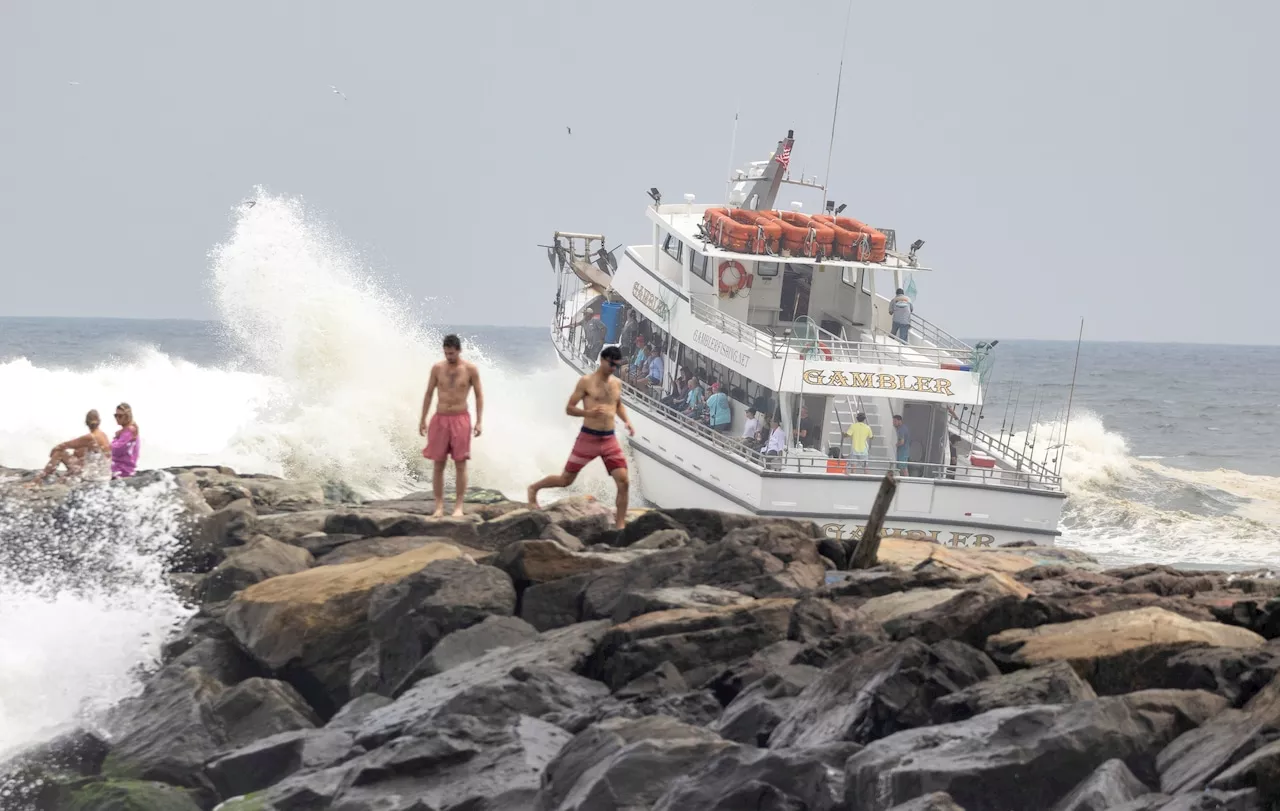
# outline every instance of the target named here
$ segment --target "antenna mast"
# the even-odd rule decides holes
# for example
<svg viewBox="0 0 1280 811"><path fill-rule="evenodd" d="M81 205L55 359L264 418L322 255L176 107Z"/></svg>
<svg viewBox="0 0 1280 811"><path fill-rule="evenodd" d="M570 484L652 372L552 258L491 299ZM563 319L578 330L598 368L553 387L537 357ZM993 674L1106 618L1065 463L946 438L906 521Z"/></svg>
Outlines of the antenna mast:
<svg viewBox="0 0 1280 811"><path fill-rule="evenodd" d="M735 110L735 114L730 148L728 178L726 185L726 194L725 199L727 203L732 192L734 168L734 156L736 148L736 136L739 119L739 111Z"/></svg>
<svg viewBox="0 0 1280 811"><path fill-rule="evenodd" d="M1061 461L1065 455L1065 451L1067 443L1067 436L1072 408L1078 368L1078 364L1082 339L1084 320L1082 316L1080 324L1071 385L1066 415L1066 420L1064 421L1062 439L1061 443L1063 448L1058 458L1059 464L1059 475L1061 468Z"/></svg>
<svg viewBox="0 0 1280 811"><path fill-rule="evenodd" d="M853 5L853 0L850 0L847 11L840 57L836 91L832 119L832 127L826 172L823 185L823 201L821 209L825 211L829 186L829 181L834 143L837 125L838 109L843 70L844 57L847 44L847 38Z"/></svg>

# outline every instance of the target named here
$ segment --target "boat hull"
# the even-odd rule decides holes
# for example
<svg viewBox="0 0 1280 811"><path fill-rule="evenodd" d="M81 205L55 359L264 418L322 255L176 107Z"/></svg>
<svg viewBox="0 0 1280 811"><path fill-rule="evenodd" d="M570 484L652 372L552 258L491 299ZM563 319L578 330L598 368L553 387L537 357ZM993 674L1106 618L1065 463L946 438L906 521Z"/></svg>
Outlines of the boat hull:
<svg viewBox="0 0 1280 811"><path fill-rule="evenodd" d="M825 470L806 473L763 471L681 429L648 410L645 403L624 393L624 398L637 434L625 444L633 471L633 488L648 504L661 508L701 508L748 514L769 515L815 521L830 538L860 537L883 474L828 475ZM1061 493L969 482L903 476L883 527L883 536L932 541L951 546L986 547L1029 541L1043 546L1054 543L1064 498ZM561 353L561 362L577 373L582 372Z"/></svg>

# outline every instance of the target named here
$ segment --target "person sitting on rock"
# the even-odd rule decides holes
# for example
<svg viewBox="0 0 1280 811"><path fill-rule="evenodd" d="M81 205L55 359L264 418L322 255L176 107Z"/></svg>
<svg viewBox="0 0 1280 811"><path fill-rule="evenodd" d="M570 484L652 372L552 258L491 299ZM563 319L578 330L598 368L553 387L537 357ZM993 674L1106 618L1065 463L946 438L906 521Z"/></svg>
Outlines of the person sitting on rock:
<svg viewBox="0 0 1280 811"><path fill-rule="evenodd" d="M111 443L104 432L100 430L100 418L97 410L89 410L85 418L85 425L90 431L86 434L59 444L51 450L49 462L36 478L36 482L42 483L62 465L66 468L66 476L78 476L88 468L93 469L99 467L101 462L111 453Z"/></svg>

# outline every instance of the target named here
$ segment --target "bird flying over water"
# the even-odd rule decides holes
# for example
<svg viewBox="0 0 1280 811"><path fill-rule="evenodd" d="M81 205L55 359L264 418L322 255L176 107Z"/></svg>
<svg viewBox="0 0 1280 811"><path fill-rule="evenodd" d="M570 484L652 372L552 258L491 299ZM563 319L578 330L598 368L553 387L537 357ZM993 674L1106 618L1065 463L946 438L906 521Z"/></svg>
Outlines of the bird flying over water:
<svg viewBox="0 0 1280 811"><path fill-rule="evenodd" d="M331 85L332 92L337 95L338 95L344 99L344 101L348 99L343 92L339 90L335 85Z"/></svg>
<svg viewBox="0 0 1280 811"><path fill-rule="evenodd" d="M566 127L567 133L572 136L572 132L571 127L567 126Z"/></svg>

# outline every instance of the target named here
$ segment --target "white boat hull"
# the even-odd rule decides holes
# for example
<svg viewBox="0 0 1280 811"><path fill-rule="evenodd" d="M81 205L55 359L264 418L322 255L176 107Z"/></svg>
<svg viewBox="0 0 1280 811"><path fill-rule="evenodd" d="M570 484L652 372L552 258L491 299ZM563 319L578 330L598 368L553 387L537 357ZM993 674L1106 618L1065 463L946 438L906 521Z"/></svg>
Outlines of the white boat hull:
<svg viewBox="0 0 1280 811"><path fill-rule="evenodd" d="M652 414L623 393L637 435L625 443L634 474L633 488L648 504L661 508L696 508L814 520L832 538L860 537L881 480L881 475L829 475L823 472L789 474L762 470L733 458L732 454L678 430L666 420ZM1041 545L1053 544L1064 499L1061 493L971 482L903 476L884 525L883 536L935 541L950 546L995 546L1028 541Z"/></svg>

